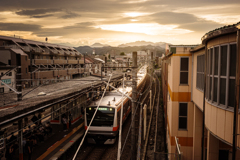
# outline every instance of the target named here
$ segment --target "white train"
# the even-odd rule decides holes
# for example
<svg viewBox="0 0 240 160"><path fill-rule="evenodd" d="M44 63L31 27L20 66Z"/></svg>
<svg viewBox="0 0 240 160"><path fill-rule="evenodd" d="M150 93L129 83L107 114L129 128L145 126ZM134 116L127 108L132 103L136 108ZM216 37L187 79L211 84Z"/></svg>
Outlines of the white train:
<svg viewBox="0 0 240 160"><path fill-rule="evenodd" d="M87 139L88 143L110 144L114 143L118 134L120 122L120 117L122 102L122 95L115 90L112 91L107 93L106 93L102 100L94 119L90 127L87 135ZM87 128L97 107L99 102L100 102L100 98L99 100L92 102L89 106L85 108L85 130L87 130ZM147 66L144 66L138 71L137 76L138 78L137 83L137 87L138 93L142 91L145 85L145 81L147 76ZM123 97L124 101L123 114L123 122L125 121L131 110L132 102L127 97ZM128 94L131 98L132 94L132 88L130 87L125 87L124 90L125 94ZM121 91L123 90L122 86L117 89Z"/></svg>

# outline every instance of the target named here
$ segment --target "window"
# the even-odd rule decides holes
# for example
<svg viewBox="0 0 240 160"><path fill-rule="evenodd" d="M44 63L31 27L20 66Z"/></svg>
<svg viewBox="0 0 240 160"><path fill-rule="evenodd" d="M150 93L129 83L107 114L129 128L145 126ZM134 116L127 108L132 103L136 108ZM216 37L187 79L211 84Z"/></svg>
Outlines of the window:
<svg viewBox="0 0 240 160"><path fill-rule="evenodd" d="M4 87L0 88L0 93L4 93L4 88L2 88Z"/></svg>
<svg viewBox="0 0 240 160"><path fill-rule="evenodd" d="M207 71L207 98L209 101L225 107L234 107L235 89L236 66L236 44L224 44L224 45L212 47L213 48L208 49L208 57L207 64L208 62Z"/></svg>
<svg viewBox="0 0 240 160"><path fill-rule="evenodd" d="M186 130L187 128L187 115L188 107L188 103L179 103L179 129L183 129Z"/></svg>
<svg viewBox="0 0 240 160"><path fill-rule="evenodd" d="M203 91L204 89L204 69L205 55L199 55L197 58L197 83L196 87L200 90Z"/></svg>
<svg viewBox="0 0 240 160"><path fill-rule="evenodd" d="M188 84L188 72L189 58L187 57L181 57L180 66L180 84Z"/></svg>
<svg viewBox="0 0 240 160"><path fill-rule="evenodd" d="M12 76L12 72L10 72L9 71L8 76Z"/></svg>
<svg viewBox="0 0 240 160"><path fill-rule="evenodd" d="M170 49L171 51L169 52L176 53L176 47L171 47Z"/></svg>

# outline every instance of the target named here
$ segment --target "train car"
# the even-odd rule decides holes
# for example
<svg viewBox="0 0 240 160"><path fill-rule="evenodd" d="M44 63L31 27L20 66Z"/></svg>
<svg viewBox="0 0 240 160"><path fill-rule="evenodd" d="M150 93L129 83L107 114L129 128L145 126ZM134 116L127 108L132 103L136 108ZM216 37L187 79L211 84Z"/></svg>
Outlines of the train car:
<svg viewBox="0 0 240 160"><path fill-rule="evenodd" d="M130 87L126 87L123 89L121 85L119 88L110 92L107 92L103 98L96 114L87 134L87 139L88 143L109 144L113 144L115 141L118 134L120 122L120 113L122 105L122 95L116 90L122 91L126 94L131 97L132 95L132 88ZM85 129L86 131L97 107L100 101L100 98L99 100L92 102L89 106L85 108ZM147 76L147 66L142 66L144 67L141 67L137 74L138 79L137 82L137 87L138 93L142 91L145 85L145 80ZM131 110L132 102L127 97L123 97L123 122L125 121Z"/></svg>

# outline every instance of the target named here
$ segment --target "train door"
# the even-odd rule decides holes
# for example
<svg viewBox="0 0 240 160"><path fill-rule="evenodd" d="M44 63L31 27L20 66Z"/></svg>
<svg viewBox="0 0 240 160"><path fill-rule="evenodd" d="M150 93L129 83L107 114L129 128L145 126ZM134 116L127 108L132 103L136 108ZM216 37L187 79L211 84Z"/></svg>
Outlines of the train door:
<svg viewBox="0 0 240 160"><path fill-rule="evenodd" d="M60 124L61 120L60 117L61 119L60 115L61 111L59 108L60 108L60 104L56 104L52 106L52 110L51 123L54 124Z"/></svg>

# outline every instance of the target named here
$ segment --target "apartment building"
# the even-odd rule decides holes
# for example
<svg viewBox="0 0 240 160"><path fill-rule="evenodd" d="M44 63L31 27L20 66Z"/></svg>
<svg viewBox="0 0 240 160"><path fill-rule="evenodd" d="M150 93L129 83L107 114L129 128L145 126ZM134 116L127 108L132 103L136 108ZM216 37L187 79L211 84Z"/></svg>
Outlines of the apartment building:
<svg viewBox="0 0 240 160"><path fill-rule="evenodd" d="M169 157L171 158L171 153L177 153L176 148L176 142L180 145L181 156L183 160L198 160L202 159L211 160L230 160L233 156L237 159L240 159L240 120L238 106L240 100L236 96L239 92L237 77L236 70L239 70L240 44L240 23L222 27L206 33L202 38L202 44L197 46L170 45L166 47L166 52L165 56L162 60L162 80L164 104L164 108L166 116L167 138ZM175 142L175 136L179 140ZM204 147L201 146L204 141ZM206 73L206 81L204 79Z"/></svg>
<svg viewBox="0 0 240 160"><path fill-rule="evenodd" d="M7 93L12 91L12 89L10 89L13 88L14 89L16 89L16 73L15 75L16 71L11 69L15 68L11 66L1 66L0 64L0 77L2 78L0 78L2 82L0 84L0 96L2 92L3 93ZM6 86L7 85L2 84L4 83L10 86L10 88ZM11 71L9 73L9 70L13 70Z"/></svg>
<svg viewBox="0 0 240 160"><path fill-rule="evenodd" d="M43 83L44 81L49 79L48 83L54 82L63 79L69 79L79 77L84 74L84 59L81 53L80 53L75 49L73 47L69 47L61 45L40 42L12 37L0 36L0 62L2 66L17 65L17 64L17 60L21 60L18 63L21 67L21 78L26 80L23 83L23 87L28 87L38 85ZM91 63L91 60L86 60L86 63ZM34 80L29 82L29 79Z"/></svg>

